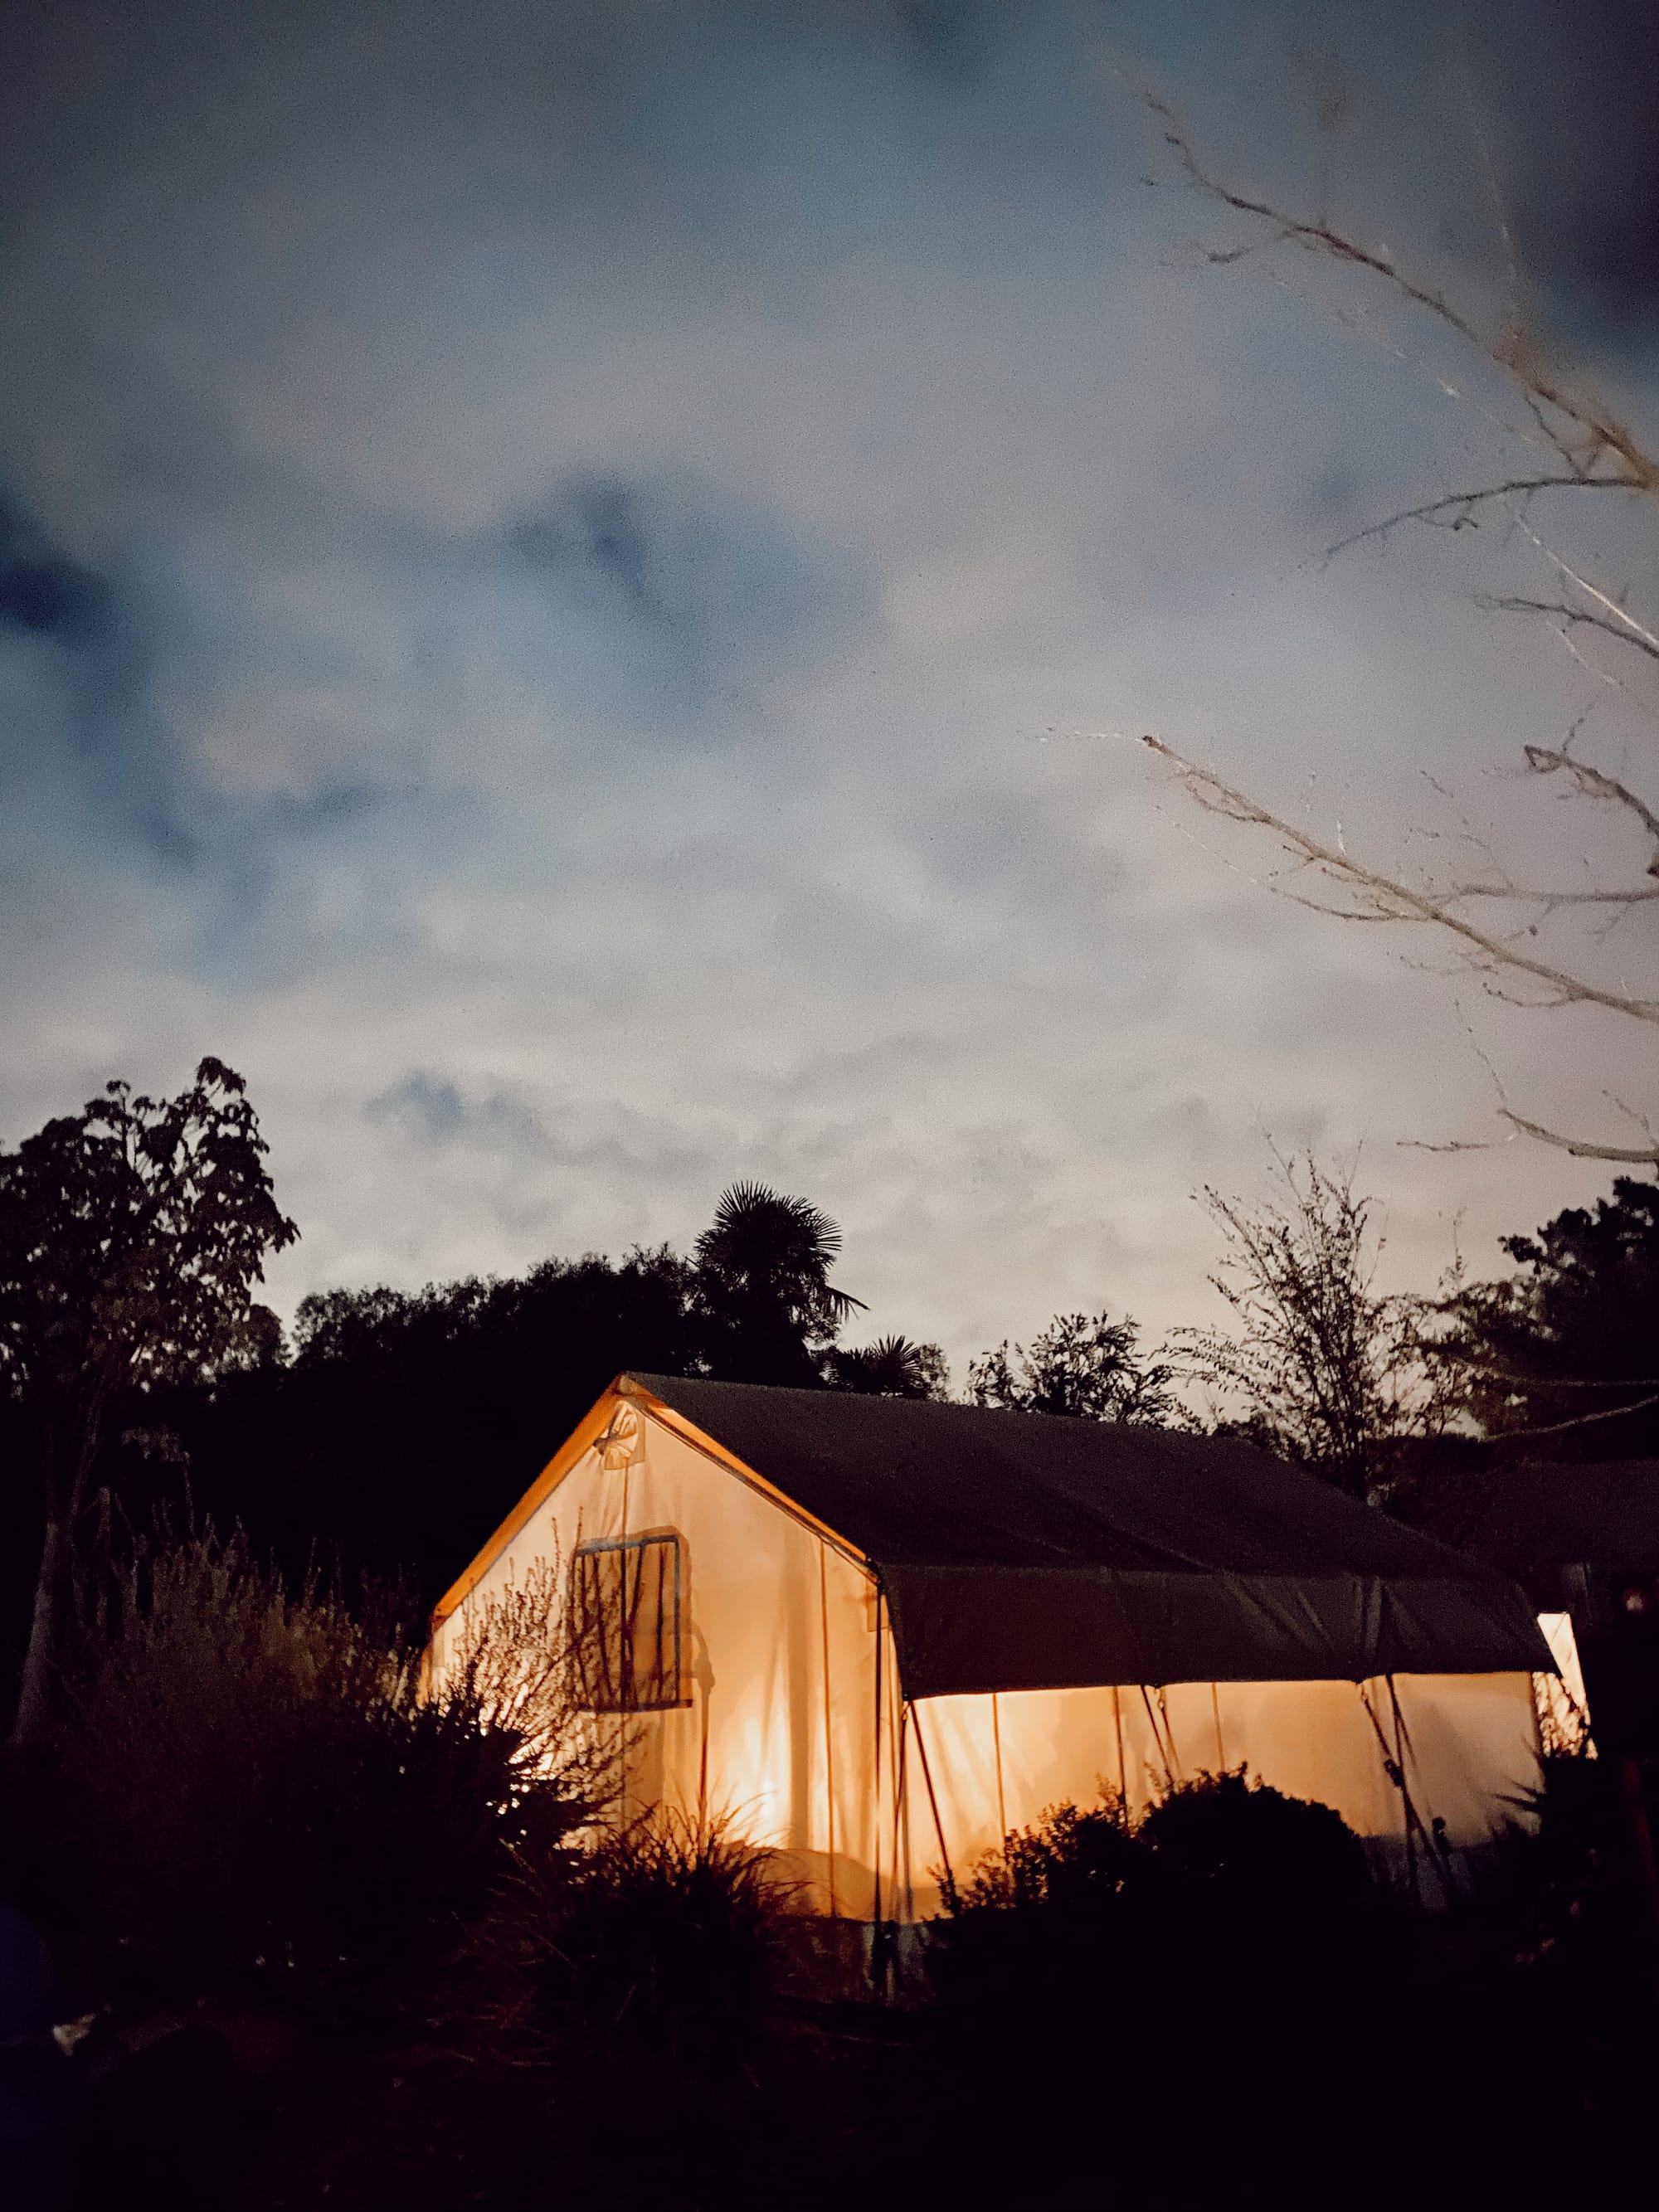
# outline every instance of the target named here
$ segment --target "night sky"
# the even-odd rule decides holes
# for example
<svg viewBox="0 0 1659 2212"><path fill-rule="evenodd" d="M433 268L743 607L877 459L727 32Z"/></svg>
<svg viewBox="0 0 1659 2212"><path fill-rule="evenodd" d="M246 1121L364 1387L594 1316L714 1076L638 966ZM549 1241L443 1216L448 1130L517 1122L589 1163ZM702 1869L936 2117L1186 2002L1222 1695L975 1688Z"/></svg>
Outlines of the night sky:
<svg viewBox="0 0 1659 2212"><path fill-rule="evenodd" d="M1494 1237L1605 1188L1608 1171L1528 1147L1443 1156L1401 1142L1493 1134L1492 1061L1526 1109L1618 1136L1603 1089L1650 1098L1652 1062L1594 1019L1493 1008L1432 948L1322 921L1261 890L1265 852L1194 811L1133 740L1146 729L1385 864L1428 857L1408 828L1468 814L1549 867L1580 867L1579 825L1513 776L1520 743L1557 740L1579 713L1610 766L1638 767L1652 713L1480 595L1547 583L1512 537L1419 532L1325 562L1334 539L1514 458L1517 402L1424 320L1295 252L1206 258L1259 235L1187 184L1136 88L1173 100L1216 168L1420 267L1496 329L1511 301L1644 425L1659 410L1659 44L1637 7L1304 7L496 0L92 6L14 10L0 95L4 281L0 286L0 1137L9 1142L118 1073L172 1090L210 1052L246 1074L301 1241L272 1277L283 1307L320 1284L425 1279L694 1235L738 1176L807 1194L844 1225L842 1279L885 1328L942 1340L954 1360L1071 1306L1130 1308L1152 1328L1207 1316L1212 1234L1191 1192L1261 1184L1265 1138L1349 1157L1389 1206L1390 1279L1431 1285L1459 1235L1477 1272L1499 1263ZM1652 571L1640 516L1561 521L1638 599ZM1646 919L1601 957L1651 976Z"/></svg>

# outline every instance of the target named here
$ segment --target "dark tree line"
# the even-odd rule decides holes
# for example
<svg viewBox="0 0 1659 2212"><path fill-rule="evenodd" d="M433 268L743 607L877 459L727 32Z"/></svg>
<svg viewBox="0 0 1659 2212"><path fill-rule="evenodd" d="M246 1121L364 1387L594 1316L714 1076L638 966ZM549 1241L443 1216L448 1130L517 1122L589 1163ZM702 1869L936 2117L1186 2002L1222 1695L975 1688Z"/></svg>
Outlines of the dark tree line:
<svg viewBox="0 0 1659 2212"><path fill-rule="evenodd" d="M399 1578L416 1622L615 1374L626 1369L923 1399L945 1397L949 1378L938 1346L896 1335L853 1347L840 1340L862 1304L830 1279L842 1246L836 1226L811 1202L748 1182L732 1187L689 1254L662 1246L611 1258L548 1259L520 1277L319 1292L302 1301L290 1340L253 1296L265 1258L298 1233L276 1206L255 1115L234 1073L205 1060L191 1088L170 1102L135 1097L120 1084L0 1158L0 1648L22 1686L21 1731L38 1724L52 1636L73 1605L75 1557L160 1508L246 1534L287 1573ZM1659 1451L1659 1190L1622 1177L1608 1198L1506 1242L1514 1273L1431 1299L1377 1293L1368 1206L1340 1176L1284 1163L1284 1196L1256 1211L1206 1194L1227 1246L1215 1283L1233 1310L1234 1333L1180 1331L1164 1353L1143 1351L1132 1318L1061 1314L1028 1346L1004 1343L969 1366L969 1401L1024 1413L1233 1428L1362 1497L1405 1510L1426 1448L1539 1449L1550 1456L1607 1457ZM1176 1395L1182 1382L1221 1394L1197 1414Z"/></svg>

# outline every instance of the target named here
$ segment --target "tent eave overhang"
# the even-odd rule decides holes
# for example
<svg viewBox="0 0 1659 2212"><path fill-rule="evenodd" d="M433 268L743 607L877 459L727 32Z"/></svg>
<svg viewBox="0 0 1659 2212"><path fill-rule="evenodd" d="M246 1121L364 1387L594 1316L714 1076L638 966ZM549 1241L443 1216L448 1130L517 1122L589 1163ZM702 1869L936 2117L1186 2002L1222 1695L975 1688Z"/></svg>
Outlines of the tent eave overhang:
<svg viewBox="0 0 1659 2212"><path fill-rule="evenodd" d="M878 1567L890 1609L903 1687L913 1697L1192 1681L1366 1680L1389 1675L1553 1671L1553 1662L1522 1593L1497 1577L1490 1583L1345 1575L1326 1577L1145 1572L1085 1569L896 1565Z"/></svg>

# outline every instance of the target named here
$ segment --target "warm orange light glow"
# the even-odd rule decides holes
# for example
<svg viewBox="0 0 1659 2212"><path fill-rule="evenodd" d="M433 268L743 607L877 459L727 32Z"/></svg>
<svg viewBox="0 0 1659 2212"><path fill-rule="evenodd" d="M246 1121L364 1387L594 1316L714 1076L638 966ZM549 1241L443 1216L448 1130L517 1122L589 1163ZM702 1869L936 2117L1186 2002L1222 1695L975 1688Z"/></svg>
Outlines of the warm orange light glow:
<svg viewBox="0 0 1659 2212"><path fill-rule="evenodd" d="M1453 1845L1484 1839L1536 1778L1537 1725L1528 1675L1399 1677L1389 1686L1318 1681L1122 1686L904 1700L873 1573L860 1553L690 1423L632 1385L601 1398L436 1610L431 1659L443 1668L447 1624L546 1559L667 1529L682 1545L689 1601L681 1629L684 1704L633 1716L623 1812L662 1803L695 1815L729 1815L738 1834L776 1851L799 1910L862 1918L925 1917L938 1910L944 1869L961 1878L1007 1829L1031 1824L1059 1801L1089 1802L1103 1783L1140 1807L1169 1780L1238 1763L1291 1794L1332 1804L1361 1835L1401 1848L1406 1806L1388 1771L1370 1714L1386 1712L1402 1732L1404 1777L1419 1820L1442 1819ZM623 1450L619 1411L644 1415Z"/></svg>

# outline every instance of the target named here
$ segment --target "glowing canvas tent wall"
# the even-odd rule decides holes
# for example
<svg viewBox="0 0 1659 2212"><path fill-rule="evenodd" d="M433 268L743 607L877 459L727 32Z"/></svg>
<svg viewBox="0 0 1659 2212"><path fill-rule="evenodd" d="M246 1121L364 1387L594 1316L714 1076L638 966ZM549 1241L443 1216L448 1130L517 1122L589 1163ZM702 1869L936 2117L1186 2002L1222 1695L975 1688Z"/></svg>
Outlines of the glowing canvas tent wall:
<svg viewBox="0 0 1659 2212"><path fill-rule="evenodd" d="M1441 1821L1454 1844L1483 1839L1536 1773L1531 1674L1553 1665L1524 1597L1510 1582L1241 1443L1133 1428L847 1395L624 1375L606 1392L434 1612L431 1662L440 1674L465 1623L495 1592L556 1556L580 1589L622 1591L650 1614L649 1650L627 1693L595 1701L630 1707L628 1802L729 1814L740 1832L784 1854L804 1905L847 1917L914 1919L938 1908L938 1868L963 1871L1006 1832L1060 1799L1089 1800L1103 1779L1141 1803L1164 1777L1239 1764L1284 1790L1332 1803L1362 1835L1389 1843Z"/></svg>

